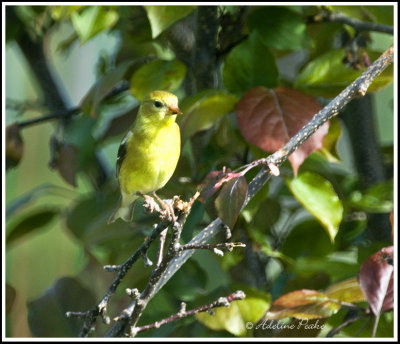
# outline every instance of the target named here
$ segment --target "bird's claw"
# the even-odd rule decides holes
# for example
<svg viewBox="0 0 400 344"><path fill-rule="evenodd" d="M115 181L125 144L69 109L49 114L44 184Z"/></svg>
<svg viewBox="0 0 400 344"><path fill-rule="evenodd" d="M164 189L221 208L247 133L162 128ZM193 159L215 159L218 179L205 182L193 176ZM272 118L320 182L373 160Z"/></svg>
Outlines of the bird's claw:
<svg viewBox="0 0 400 344"><path fill-rule="evenodd" d="M160 214L160 216L161 220L166 221L172 221L173 224L176 220L176 216L174 210L174 206L169 203L167 203L162 200L154 193L153 192L153 197L143 194L139 193L140 196L143 197L145 201L143 205L147 212L151 213L156 212Z"/></svg>
<svg viewBox="0 0 400 344"><path fill-rule="evenodd" d="M142 194L141 195L144 199L145 200L144 205L143 205L147 212L152 213L155 211L160 212L161 212L161 210L159 206L155 200L150 196Z"/></svg>
<svg viewBox="0 0 400 344"><path fill-rule="evenodd" d="M176 218L173 205L165 202L161 199L154 193L153 192L153 196L158 202L161 205L162 209L159 213L160 213L160 218L164 221L172 221L173 224L176 220Z"/></svg>

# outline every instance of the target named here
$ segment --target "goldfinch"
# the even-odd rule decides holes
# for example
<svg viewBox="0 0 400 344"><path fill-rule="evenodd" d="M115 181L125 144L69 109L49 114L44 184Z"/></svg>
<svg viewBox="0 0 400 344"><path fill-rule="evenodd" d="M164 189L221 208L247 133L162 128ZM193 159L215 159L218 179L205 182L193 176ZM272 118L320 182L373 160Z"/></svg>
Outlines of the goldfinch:
<svg viewBox="0 0 400 344"><path fill-rule="evenodd" d="M177 116L182 114L178 106L178 99L174 94L164 91L153 91L142 101L132 130L128 132L119 147L116 167L116 171L121 193L120 205L110 217L107 223L111 223L120 218L127 222L132 220L135 200L141 195L153 192L163 187L173 175L180 155L181 144L179 127L175 121Z"/></svg>

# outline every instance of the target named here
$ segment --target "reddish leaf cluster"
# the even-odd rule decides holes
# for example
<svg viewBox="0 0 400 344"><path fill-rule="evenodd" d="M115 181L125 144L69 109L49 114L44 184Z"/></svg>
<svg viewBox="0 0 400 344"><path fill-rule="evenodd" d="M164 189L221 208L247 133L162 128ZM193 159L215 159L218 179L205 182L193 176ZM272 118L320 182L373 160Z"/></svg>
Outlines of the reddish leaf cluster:
<svg viewBox="0 0 400 344"><path fill-rule="evenodd" d="M273 152L279 149L320 111L322 107L314 98L306 94L293 89L285 88L268 89L264 87L255 87L246 92L237 105L237 119L240 130L247 141L268 152ZM314 150L321 149L324 137L328 131L329 125L327 122L321 127L315 133L290 156L289 159L296 175L299 167L309 154L310 155Z"/></svg>
<svg viewBox="0 0 400 344"><path fill-rule="evenodd" d="M374 314L378 315L393 308L394 303L393 280L394 269L393 265L389 263L389 259L393 259L394 247L390 246L382 249L369 257L362 265L358 276L360 287L365 297L369 303L371 309Z"/></svg>

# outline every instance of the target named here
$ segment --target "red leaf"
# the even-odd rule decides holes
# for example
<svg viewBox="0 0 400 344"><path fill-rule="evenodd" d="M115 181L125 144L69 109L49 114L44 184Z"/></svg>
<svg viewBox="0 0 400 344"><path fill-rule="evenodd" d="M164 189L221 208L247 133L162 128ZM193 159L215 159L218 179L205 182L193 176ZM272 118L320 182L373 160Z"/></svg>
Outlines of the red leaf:
<svg viewBox="0 0 400 344"><path fill-rule="evenodd" d="M239 127L246 140L251 143L268 152L274 152L280 148L306 124L310 121L315 114L320 111L322 107L313 97L293 89L285 88L268 89L263 87L256 87L246 92L237 105L237 118ZM328 130L330 124L326 123L321 127L310 138L289 157L291 163L296 176L299 167L308 155L322 147L324 137Z"/></svg>
<svg viewBox="0 0 400 344"><path fill-rule="evenodd" d="M374 314L377 315L393 308L394 299L393 284L393 265L389 264L388 259L393 257L395 247L391 246L382 249L366 259L362 265L358 276L360 287Z"/></svg>
<svg viewBox="0 0 400 344"><path fill-rule="evenodd" d="M328 317L337 312L340 308L340 301L331 299L326 295L315 290L302 289L290 292L280 297L272 303L271 307L265 316L268 319L281 319L289 317L293 317L299 319L312 319Z"/></svg>
<svg viewBox="0 0 400 344"><path fill-rule="evenodd" d="M225 183L215 201L216 208L219 216L223 223L225 223L229 228L233 228L234 224L235 224L241 209L247 196L248 186L245 178L242 176L236 179L232 179Z"/></svg>

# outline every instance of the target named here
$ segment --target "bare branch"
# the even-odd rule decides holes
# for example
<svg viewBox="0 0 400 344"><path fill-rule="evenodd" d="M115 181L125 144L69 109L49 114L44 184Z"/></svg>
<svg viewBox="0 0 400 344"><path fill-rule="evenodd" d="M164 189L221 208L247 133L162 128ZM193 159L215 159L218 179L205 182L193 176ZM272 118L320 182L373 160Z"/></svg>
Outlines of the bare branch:
<svg viewBox="0 0 400 344"><path fill-rule="evenodd" d="M340 23L348 25L352 27L358 31L369 31L380 32L389 34L393 35L394 30L392 26L363 21L353 18L348 17L338 12L333 12L325 10L322 14L318 14L314 17L312 19L313 22L333 22Z"/></svg>
<svg viewBox="0 0 400 344"><path fill-rule="evenodd" d="M210 304L201 307L186 311L186 304L184 303L181 304L181 310L177 313L167 318L161 320L154 323L138 327L131 329L131 334L134 334L155 328L158 328L166 324L179 319L202 312L210 311L215 308L222 307L229 307L231 302L244 299L246 296L244 292L239 290L225 297L221 297L217 300Z"/></svg>

